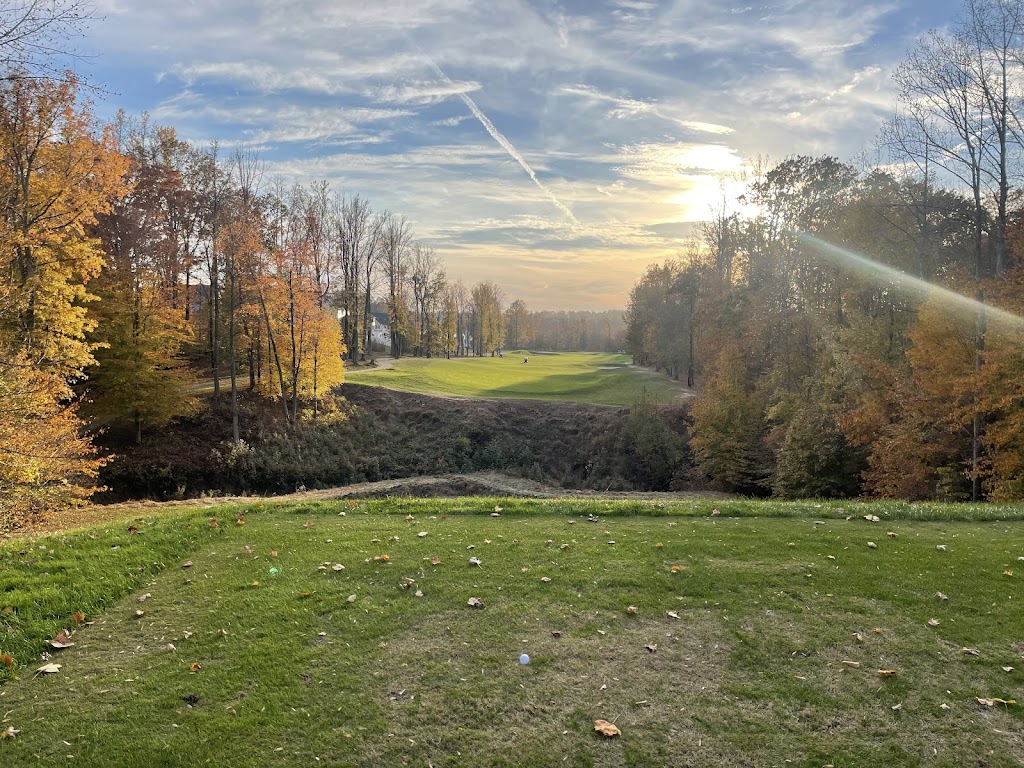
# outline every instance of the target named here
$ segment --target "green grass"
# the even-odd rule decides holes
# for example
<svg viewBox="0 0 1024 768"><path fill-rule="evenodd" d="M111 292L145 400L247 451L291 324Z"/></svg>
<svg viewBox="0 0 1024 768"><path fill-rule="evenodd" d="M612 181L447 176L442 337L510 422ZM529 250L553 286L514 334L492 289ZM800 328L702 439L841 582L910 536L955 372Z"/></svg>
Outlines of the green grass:
<svg viewBox="0 0 1024 768"><path fill-rule="evenodd" d="M430 394L475 397L553 400L616 405L632 405L646 389L650 396L666 402L679 399L687 390L666 375L631 366L629 356L591 353L537 353L510 351L502 357L431 359L406 357L396 360L394 369L380 370L361 368L348 371L349 380L355 383L376 385L397 390ZM525 365L522 360L528 356L530 361Z"/></svg>
<svg viewBox="0 0 1024 768"><path fill-rule="evenodd" d="M18 663L0 690L0 727L21 731L0 743L0 765L307 766L311 765L532 766L571 765L1014 766L1024 761L1024 589L1024 512L1018 507L797 504L698 501L674 503L458 499L250 507L240 526L231 507L141 519L133 536L125 524L4 545L0 550L1 651L16 654ZM61 673L34 677L44 639L70 623L73 611L82 609L96 624L78 628L74 648L52 653ZM606 741L591 730L598 717L617 723L623 737ZM1021 701L984 708L975 697ZM481 598L484 609L467 607L469 597ZM522 651L533 657L528 667L516 662Z"/></svg>

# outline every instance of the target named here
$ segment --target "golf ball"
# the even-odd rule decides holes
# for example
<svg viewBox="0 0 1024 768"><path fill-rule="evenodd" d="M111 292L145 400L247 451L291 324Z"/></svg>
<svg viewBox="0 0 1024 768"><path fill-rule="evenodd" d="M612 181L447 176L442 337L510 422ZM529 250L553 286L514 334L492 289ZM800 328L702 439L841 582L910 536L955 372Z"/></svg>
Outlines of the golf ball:
<svg viewBox="0 0 1024 768"><path fill-rule="evenodd" d="M530 660L530 659L529 655L525 654L520 655L519 660L520 664L524 665L529 664Z"/></svg>

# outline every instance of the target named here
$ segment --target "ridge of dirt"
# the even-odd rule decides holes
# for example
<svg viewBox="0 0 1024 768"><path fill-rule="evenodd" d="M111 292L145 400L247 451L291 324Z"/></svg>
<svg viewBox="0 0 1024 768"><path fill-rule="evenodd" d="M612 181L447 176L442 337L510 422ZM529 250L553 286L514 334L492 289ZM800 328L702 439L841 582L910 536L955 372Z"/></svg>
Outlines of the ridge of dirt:
<svg viewBox="0 0 1024 768"><path fill-rule="evenodd" d="M728 498L727 494L705 491L654 492L626 491L605 492L581 489L570 489L496 472L476 472L444 475L421 476L361 483L324 489L304 490L275 496L218 496L166 501L139 500L105 505L93 505L75 510L56 511L29 521L9 534L11 538L29 537L131 519L150 513L164 513L180 508L198 508L233 503L247 504L269 502L329 501L343 499L374 499L391 497L450 498L465 496L490 496L545 499L580 498L599 500L677 500L697 498Z"/></svg>

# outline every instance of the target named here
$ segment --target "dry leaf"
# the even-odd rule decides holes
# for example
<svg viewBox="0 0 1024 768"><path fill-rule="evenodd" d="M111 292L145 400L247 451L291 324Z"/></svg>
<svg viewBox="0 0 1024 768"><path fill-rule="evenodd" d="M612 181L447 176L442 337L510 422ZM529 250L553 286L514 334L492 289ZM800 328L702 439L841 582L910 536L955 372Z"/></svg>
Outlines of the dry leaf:
<svg viewBox="0 0 1024 768"><path fill-rule="evenodd" d="M0 655L0 664L2 664L8 668L12 668L15 663L14 657L7 653Z"/></svg>
<svg viewBox="0 0 1024 768"><path fill-rule="evenodd" d="M468 606L472 608L482 608L484 607L482 602L479 598L475 597L470 597L467 602Z"/></svg>
<svg viewBox="0 0 1024 768"><path fill-rule="evenodd" d="M720 516L720 511L716 508L714 508L711 513L711 516L714 517Z"/></svg>
<svg viewBox="0 0 1024 768"><path fill-rule="evenodd" d="M903 704L899 703L890 707L894 711L899 711L902 709L902 705Z"/></svg>
<svg viewBox="0 0 1024 768"><path fill-rule="evenodd" d="M39 667L36 671L36 675L43 674L54 674L59 673L62 665L54 663L49 663Z"/></svg>
<svg viewBox="0 0 1024 768"><path fill-rule="evenodd" d="M936 544L936 550L942 552L946 551L947 549L946 545L942 544L938 544L937 546Z"/></svg>
<svg viewBox="0 0 1024 768"><path fill-rule="evenodd" d="M679 619L679 616L677 612L673 611L666 611L666 616L673 619Z"/></svg>
<svg viewBox="0 0 1024 768"><path fill-rule="evenodd" d="M881 669L877 671L877 675L881 677L891 677L896 675L896 671L892 669Z"/></svg>
<svg viewBox="0 0 1024 768"><path fill-rule="evenodd" d="M134 613L135 618L140 618L144 617L146 613L145 611L140 609L141 610L136 610Z"/></svg>
<svg viewBox="0 0 1024 768"><path fill-rule="evenodd" d="M16 729L12 726L8 726L7 728L0 732L0 740L14 738L21 731Z"/></svg>
<svg viewBox="0 0 1024 768"><path fill-rule="evenodd" d="M503 511L503 509L501 506L497 506L497 504L494 508L494 512L499 513Z"/></svg>
<svg viewBox="0 0 1024 768"><path fill-rule="evenodd" d="M423 538L427 536L429 532L425 531L421 531L416 535L420 538Z"/></svg>
<svg viewBox="0 0 1024 768"><path fill-rule="evenodd" d="M435 556L430 558L430 561L432 565L439 565L441 562L440 558Z"/></svg>
<svg viewBox="0 0 1024 768"><path fill-rule="evenodd" d="M192 637L194 633L190 631L186 630L183 633L183 638L186 640Z"/></svg>
<svg viewBox="0 0 1024 768"><path fill-rule="evenodd" d="M424 594L421 590L417 590L415 593L415 597L420 598L424 596Z"/></svg>
<svg viewBox="0 0 1024 768"><path fill-rule="evenodd" d="M1005 706L1014 704L1017 702L1013 699L1006 700L999 698L991 698L975 697L978 703L988 707L992 707L997 704L1001 704Z"/></svg>
<svg viewBox="0 0 1024 768"><path fill-rule="evenodd" d="M185 561L187 562L183 563L181 567L184 569L190 568L194 565L192 561Z"/></svg>
<svg viewBox="0 0 1024 768"><path fill-rule="evenodd" d="M1014 576L1014 572L1011 570L1004 570L1003 573L1004 576L1008 576L1010 577Z"/></svg>
<svg viewBox="0 0 1024 768"><path fill-rule="evenodd" d="M345 570L345 566L339 563L335 563L332 567L332 571L339 572Z"/></svg>
<svg viewBox="0 0 1024 768"><path fill-rule="evenodd" d="M151 597L151 593L145 593L138 598L138 602L142 603L143 602L144 602Z"/></svg>
<svg viewBox="0 0 1024 768"><path fill-rule="evenodd" d="M937 626L941 623L940 622L937 618L932 618L928 620L927 624L930 626Z"/></svg>
<svg viewBox="0 0 1024 768"><path fill-rule="evenodd" d="M870 549L874 549L878 548L876 543L872 541L868 541L866 546Z"/></svg>
<svg viewBox="0 0 1024 768"><path fill-rule="evenodd" d="M876 634L882 634L883 631L881 627L875 627L872 631Z"/></svg>
<svg viewBox="0 0 1024 768"><path fill-rule="evenodd" d="M644 646L646 647L645 648L648 652L654 654L657 650L657 644L648 644Z"/></svg>
<svg viewBox="0 0 1024 768"><path fill-rule="evenodd" d="M977 648L961 647L961 653L968 655L980 656L980 652Z"/></svg>
<svg viewBox="0 0 1024 768"><path fill-rule="evenodd" d="M638 607L630 605L624 611L629 615L636 615L638 612Z"/></svg>
<svg viewBox="0 0 1024 768"><path fill-rule="evenodd" d="M190 672L194 673L199 671L203 668L199 662L192 662L189 666Z"/></svg>
<svg viewBox="0 0 1024 768"><path fill-rule="evenodd" d="M54 639L48 641L48 644L55 649L60 650L75 646L75 643L71 641L70 636L66 631L63 630L57 634Z"/></svg>
<svg viewBox="0 0 1024 768"><path fill-rule="evenodd" d="M888 531L887 534L888 537L893 538L897 537L898 535L896 532L892 531Z"/></svg>
<svg viewBox="0 0 1024 768"><path fill-rule="evenodd" d="M84 613L80 611L76 611L71 618L74 623L81 623L85 621L86 617Z"/></svg>
<svg viewBox="0 0 1024 768"><path fill-rule="evenodd" d="M875 515L865 515L864 518L866 521L875 523L880 522L880 518Z"/></svg>
<svg viewBox="0 0 1024 768"><path fill-rule="evenodd" d="M1007 673L1011 673L1014 671L1014 667L1010 666L1004 666L1003 665L1002 670Z"/></svg>
<svg viewBox="0 0 1024 768"><path fill-rule="evenodd" d="M551 582L551 578L546 576L539 579L544 583L549 583Z"/></svg>
<svg viewBox="0 0 1024 768"><path fill-rule="evenodd" d="M854 669L859 669L861 665L860 662L849 660L843 660L841 663L847 667Z"/></svg>
<svg viewBox="0 0 1024 768"><path fill-rule="evenodd" d="M412 521L414 520L414 516L410 514L408 514L405 516L405 520L408 521Z"/></svg>
<svg viewBox="0 0 1024 768"><path fill-rule="evenodd" d="M606 737L616 737L621 735L620 729L613 724L605 720L596 720L594 724L594 730Z"/></svg>
<svg viewBox="0 0 1024 768"><path fill-rule="evenodd" d="M557 638L561 638L563 633L559 630L555 630L551 632L552 637Z"/></svg>
<svg viewBox="0 0 1024 768"><path fill-rule="evenodd" d="M357 595L355 594L350 594L347 599L348 604L349 603L354 603L357 599Z"/></svg>
<svg viewBox="0 0 1024 768"><path fill-rule="evenodd" d="M278 557L278 551L276 550L271 550L270 553L270 557Z"/></svg>
<svg viewBox="0 0 1024 768"><path fill-rule="evenodd" d="M469 564L474 566L478 566L478 568L482 564L479 558L473 557L472 556L469 560Z"/></svg>
<svg viewBox="0 0 1024 768"><path fill-rule="evenodd" d="M949 600L948 596L940 591L936 592L934 597L938 600L942 601Z"/></svg>
<svg viewBox="0 0 1024 768"><path fill-rule="evenodd" d="M864 635L859 632L853 632L852 636L855 642L860 643L864 643Z"/></svg>
<svg viewBox="0 0 1024 768"><path fill-rule="evenodd" d="M173 643L169 643L165 646L165 650L169 652L173 652L177 650Z"/></svg>
<svg viewBox="0 0 1024 768"><path fill-rule="evenodd" d="M303 591L299 593L299 597L300 599L304 599L310 597L312 593L307 591Z"/></svg>

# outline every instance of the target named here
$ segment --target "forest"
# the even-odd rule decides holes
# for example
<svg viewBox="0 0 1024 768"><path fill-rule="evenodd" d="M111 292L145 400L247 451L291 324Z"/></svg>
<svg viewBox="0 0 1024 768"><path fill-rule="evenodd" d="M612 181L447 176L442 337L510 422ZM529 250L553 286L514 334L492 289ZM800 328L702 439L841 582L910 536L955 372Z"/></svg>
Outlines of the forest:
<svg viewBox="0 0 1024 768"><path fill-rule="evenodd" d="M1020 16L1013 3L968 3L967 13L954 28L925 36L894 75L901 94L892 120L883 127L876 142L877 161L857 167L832 157L797 156L755 170L741 197L722 200L686 254L650 268L632 290L627 316L629 346L636 360L701 388L690 411L692 455L696 471L722 490L786 498L867 496L946 501L1018 500L1024 497L1024 337L1022 165Z"/></svg>

